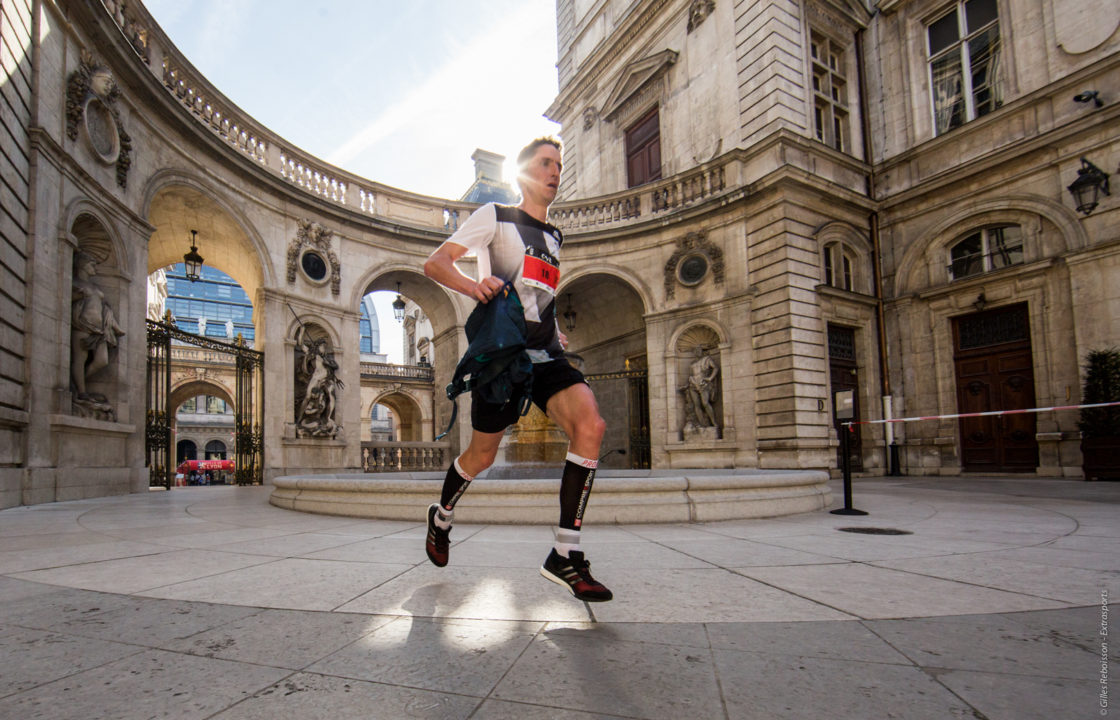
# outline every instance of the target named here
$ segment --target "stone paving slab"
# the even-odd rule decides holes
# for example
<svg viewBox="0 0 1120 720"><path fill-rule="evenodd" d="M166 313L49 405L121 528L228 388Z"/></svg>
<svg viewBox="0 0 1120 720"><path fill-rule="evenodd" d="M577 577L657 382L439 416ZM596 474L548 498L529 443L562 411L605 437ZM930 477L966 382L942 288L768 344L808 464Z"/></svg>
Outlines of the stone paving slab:
<svg viewBox="0 0 1120 720"><path fill-rule="evenodd" d="M1098 717L1102 654L1115 673L1120 644L1102 645L1101 629L1120 594L1120 485L1034 478L887 478L856 481L856 506L872 513L863 519L818 512L789 517L694 524L589 527L583 541L596 573L617 595L612 603L582 604L536 573L552 539L548 527L456 526L450 566L436 569L423 557L423 507L415 523L313 517L269 506L266 488L197 488L0 510L0 719L177 718L212 720L295 718L643 719L666 718L982 718L987 720ZM841 533L843 527L898 527L914 534L890 536Z"/></svg>

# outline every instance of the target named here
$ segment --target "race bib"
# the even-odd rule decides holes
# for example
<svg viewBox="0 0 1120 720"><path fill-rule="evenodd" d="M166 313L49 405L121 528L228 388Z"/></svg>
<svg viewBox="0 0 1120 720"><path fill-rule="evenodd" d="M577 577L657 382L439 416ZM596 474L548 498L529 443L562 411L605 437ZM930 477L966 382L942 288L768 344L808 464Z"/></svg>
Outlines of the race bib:
<svg viewBox="0 0 1120 720"><path fill-rule="evenodd" d="M558 283L559 277L559 261L545 250L529 246L526 249L523 268L523 282L527 286L542 290L554 296Z"/></svg>

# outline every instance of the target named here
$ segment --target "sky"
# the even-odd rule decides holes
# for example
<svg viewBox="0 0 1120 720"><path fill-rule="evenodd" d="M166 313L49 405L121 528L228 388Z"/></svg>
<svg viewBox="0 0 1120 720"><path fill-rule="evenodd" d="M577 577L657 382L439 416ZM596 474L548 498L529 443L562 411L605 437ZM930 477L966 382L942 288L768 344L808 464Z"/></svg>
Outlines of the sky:
<svg viewBox="0 0 1120 720"><path fill-rule="evenodd" d="M559 133L559 126L542 116L557 95L555 0L143 0L146 7L177 48L227 98L262 125L310 155L367 179L434 197L459 199L474 181L473 151L480 147L506 156L505 180L513 181L512 158L532 137ZM391 310L383 314L396 295L377 293L383 345L397 334ZM396 348L382 347L399 361L399 342Z"/></svg>

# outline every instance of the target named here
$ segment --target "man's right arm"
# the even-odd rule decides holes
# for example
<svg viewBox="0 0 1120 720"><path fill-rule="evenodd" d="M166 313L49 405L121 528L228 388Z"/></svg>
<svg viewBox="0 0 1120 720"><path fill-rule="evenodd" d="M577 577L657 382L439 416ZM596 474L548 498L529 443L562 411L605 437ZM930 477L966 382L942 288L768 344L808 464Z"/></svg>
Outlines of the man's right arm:
<svg viewBox="0 0 1120 720"><path fill-rule="evenodd" d="M483 303L489 302L504 286L504 281L494 276L490 276L479 281L475 281L460 270L456 262L468 252L468 248L452 242L445 242L430 255L424 266L425 275L447 288L465 295Z"/></svg>
<svg viewBox="0 0 1120 720"><path fill-rule="evenodd" d="M457 265L457 261L471 251L486 252L496 230L496 207L492 204L487 204L476 210L455 233L430 255L424 265L425 275L449 289L465 295L483 303L487 302L499 292L504 285L504 280L494 276L482 278L477 281L464 273Z"/></svg>

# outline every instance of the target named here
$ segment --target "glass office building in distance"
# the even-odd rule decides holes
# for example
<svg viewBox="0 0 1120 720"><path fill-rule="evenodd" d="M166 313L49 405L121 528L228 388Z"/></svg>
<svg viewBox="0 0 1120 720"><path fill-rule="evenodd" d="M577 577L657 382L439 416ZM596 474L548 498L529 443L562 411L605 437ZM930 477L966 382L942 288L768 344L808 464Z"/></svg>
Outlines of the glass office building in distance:
<svg viewBox="0 0 1120 720"><path fill-rule="evenodd" d="M205 266L201 268L199 280L192 282L186 278L183 262L167 267L167 288L166 309L170 310L175 326L184 331L221 341L233 342L240 332L247 346L252 347L255 334L252 303L240 285L232 278L218 269Z"/></svg>

